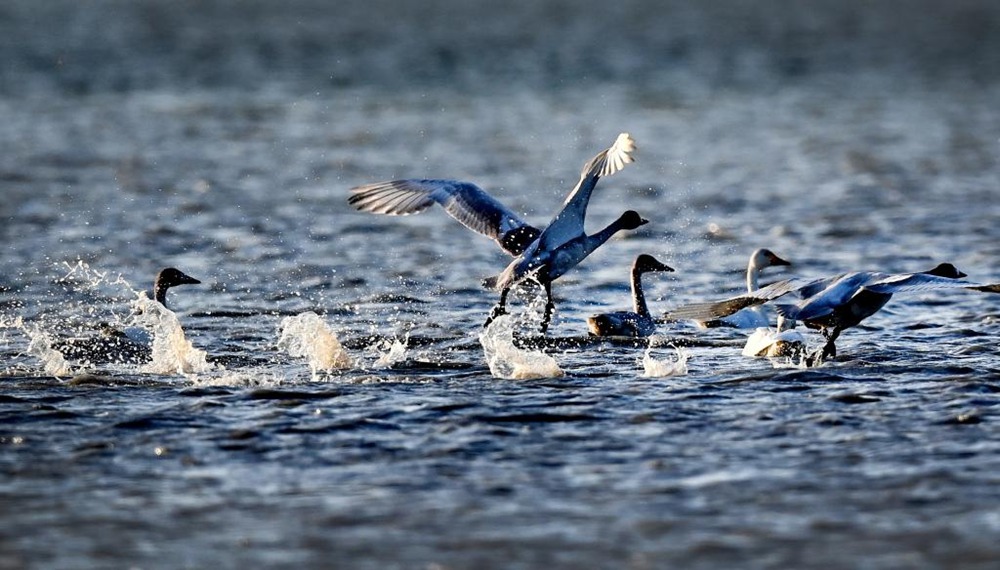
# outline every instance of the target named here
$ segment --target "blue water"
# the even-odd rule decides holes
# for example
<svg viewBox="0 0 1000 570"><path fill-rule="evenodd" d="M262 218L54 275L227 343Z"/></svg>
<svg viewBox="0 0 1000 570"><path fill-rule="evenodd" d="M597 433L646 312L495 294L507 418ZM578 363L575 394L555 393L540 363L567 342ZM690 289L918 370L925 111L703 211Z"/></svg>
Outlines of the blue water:
<svg viewBox="0 0 1000 570"><path fill-rule="evenodd" d="M978 282L1000 283L1000 80L1000 11L991 3L789 2L775 8L740 3L421 3L376 2L318 3L11 2L0 8L0 217L3 223L0 289L0 567L660 568L664 567L993 568L1000 557L1000 297L961 290L898 295L877 315L841 335L838 359L815 367L740 356L745 334L669 323L648 343L588 341L585 318L594 312L629 308L628 264L647 252L678 270L644 279L652 312L738 293L750 251L767 246L795 265L766 271L763 280L860 270L919 271L949 260ZM351 186L398 177L453 177L476 182L539 226L558 208L583 164L624 130L637 139L636 163L600 183L587 218L591 232L631 207L652 223L613 240L553 285L557 307L545 352L562 375L518 380L497 377L487 365L480 326L497 298L478 283L508 263L502 252L435 210L401 219L354 212L345 201ZM191 360L133 364L69 361L59 370L48 346L101 336L102 325L129 325L137 295L163 266L175 266L203 281L169 292ZM308 311L324 326L303 332L307 348L334 334L352 364L327 370L290 351L281 333ZM643 356L667 365L687 358L671 377L648 377ZM535 310L524 296L511 304L519 319Z"/></svg>

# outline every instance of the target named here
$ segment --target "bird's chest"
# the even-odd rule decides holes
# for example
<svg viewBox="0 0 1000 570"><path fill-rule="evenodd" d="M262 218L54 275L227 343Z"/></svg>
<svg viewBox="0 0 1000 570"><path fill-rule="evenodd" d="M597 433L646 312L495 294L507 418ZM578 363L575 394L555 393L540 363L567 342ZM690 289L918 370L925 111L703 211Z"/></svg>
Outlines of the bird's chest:
<svg viewBox="0 0 1000 570"><path fill-rule="evenodd" d="M578 241L574 241L566 244L551 253L547 264L550 278L554 280L579 263L580 259L586 255L582 243Z"/></svg>

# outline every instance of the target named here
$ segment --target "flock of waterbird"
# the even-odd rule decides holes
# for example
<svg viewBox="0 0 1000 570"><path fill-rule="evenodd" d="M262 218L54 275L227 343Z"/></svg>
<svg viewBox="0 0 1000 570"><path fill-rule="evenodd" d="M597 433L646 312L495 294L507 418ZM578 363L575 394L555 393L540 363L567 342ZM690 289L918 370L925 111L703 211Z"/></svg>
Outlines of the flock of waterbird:
<svg viewBox="0 0 1000 570"><path fill-rule="evenodd" d="M591 335L645 337L654 333L659 323L690 319L706 327L725 326L756 329L743 354L769 356L789 354L789 347L803 347L802 335L793 329L800 322L808 328L820 330L826 341L820 352L809 357L809 363L837 357L835 342L844 329L854 327L880 310L895 293L954 288L1000 293L1000 284L980 284L963 280L966 275L947 262L928 271L913 273L852 272L818 279L791 278L759 288L758 278L763 267L790 264L765 248L753 253L747 271L747 293L719 301L692 304L680 307L656 319L649 313L642 291L641 274L652 271L674 271L648 254L640 255L634 262L631 275L634 310L594 315L587 320ZM627 133L620 134L611 146L586 163L577 184L565 199L562 208L542 231L524 222L518 215L473 183L448 179L402 179L353 187L348 202L358 210L385 215L406 215L420 213L436 203L467 228L491 238L505 251L515 257L501 274L483 280L486 287L500 291L500 298L486 320L484 327L506 312L510 289L531 282L541 287L547 297L540 331L546 333L554 307L551 289L552 282L574 267L619 231L635 229L649 222L630 209L602 230L590 236L583 231L587 207L599 179L614 174L633 161L635 143ZM778 314L774 330L762 306L771 305Z"/></svg>
<svg viewBox="0 0 1000 570"><path fill-rule="evenodd" d="M640 278L647 272L671 272L675 270L648 254L638 255L631 267L633 310L595 314L587 320L590 335L639 338L653 335L661 323L692 320L702 328L723 327L753 330L742 353L747 356L801 356L808 365L836 357L836 341L844 329L854 327L880 310L896 293L953 288L1000 293L1000 284L981 284L963 280L967 276L950 263L943 263L928 271L912 273L851 272L817 279L790 278L760 287L760 274L766 267L791 265L769 249L758 249L751 254L746 273L747 292L727 299L685 305L654 318L647 306ZM487 317L484 327L507 312L507 296L513 288L535 283L543 289L546 301L540 329L545 335L554 310L551 283L573 268L619 231L633 230L649 222L633 210L628 210L599 232L589 235L583 230L587 207L599 179L614 174L632 162L636 144L627 133L621 133L611 146L587 162L576 185L566 198L561 209L543 230L530 225L474 183L445 179L403 179L352 187L348 202L358 210L385 215L407 215L422 212L436 203L464 226L495 241L513 259L502 272L483 281L484 286L500 292L499 300ZM96 358L128 363L149 359L151 338L144 330L132 327L123 331L106 331L99 343L65 342L56 347L66 358L92 360ZM201 282L174 268L165 268L157 274L150 297L166 309L168 289L176 286ZM809 355L805 350L805 338L795 327L799 324L820 330L826 341L822 349ZM767 305L777 313L773 328Z"/></svg>

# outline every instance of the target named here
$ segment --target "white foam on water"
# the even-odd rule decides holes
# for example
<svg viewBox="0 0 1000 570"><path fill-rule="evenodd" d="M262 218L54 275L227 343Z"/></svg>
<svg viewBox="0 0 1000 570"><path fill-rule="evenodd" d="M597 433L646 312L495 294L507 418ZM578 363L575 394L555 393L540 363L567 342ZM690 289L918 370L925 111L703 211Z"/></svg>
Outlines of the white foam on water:
<svg viewBox="0 0 1000 570"><path fill-rule="evenodd" d="M383 352L380 350L380 355L374 366L377 368L388 368L397 363L404 361L407 357L407 353L408 335L401 341L394 338L389 346L387 351Z"/></svg>
<svg viewBox="0 0 1000 570"><path fill-rule="evenodd" d="M759 327L749 336L741 354L746 357L795 357L805 349L805 340L802 334L795 330L778 331L774 329L763 327Z"/></svg>
<svg viewBox="0 0 1000 570"><path fill-rule="evenodd" d="M195 376L189 376L190 381L200 386L234 387L273 388L285 385L288 381L284 377L271 371L259 369L228 370L221 368L206 374L199 374Z"/></svg>
<svg viewBox="0 0 1000 570"><path fill-rule="evenodd" d="M773 368L778 370L791 369L805 370L822 366L824 361L820 359L811 358L811 352L804 350L793 356L787 356L775 358L770 358L769 360Z"/></svg>
<svg viewBox="0 0 1000 570"><path fill-rule="evenodd" d="M313 312L305 312L294 316L284 318L280 325L280 334L277 347L294 357L307 359L315 381L320 373L353 367L353 359L340 343L336 334L319 315Z"/></svg>
<svg viewBox="0 0 1000 570"><path fill-rule="evenodd" d="M642 377L655 378L659 378L688 375L687 361L690 353L675 346L676 356L676 360L664 359L660 360L652 357L651 353L653 349L649 347L644 353L642 363L644 370Z"/></svg>
<svg viewBox="0 0 1000 570"><path fill-rule="evenodd" d="M528 379L562 377L564 373L554 358L540 351L534 351L517 348L513 343L514 319L509 315L504 315L495 319L479 336L487 364L493 377L508 379Z"/></svg>
<svg viewBox="0 0 1000 570"><path fill-rule="evenodd" d="M71 376L76 372L60 351L53 348L53 339L49 334L39 329L34 329L24 325L21 317L17 317L11 326L21 329L29 338L28 354L37 358L41 361L44 372L55 377Z"/></svg>
<svg viewBox="0 0 1000 570"><path fill-rule="evenodd" d="M189 375L203 373L216 369L215 365L207 362L207 355L205 351L198 349L187 339L177 316L163 305L140 294L139 298L133 302L133 322L152 333L151 354L151 361L140 368L141 372L155 374L176 374Z"/></svg>

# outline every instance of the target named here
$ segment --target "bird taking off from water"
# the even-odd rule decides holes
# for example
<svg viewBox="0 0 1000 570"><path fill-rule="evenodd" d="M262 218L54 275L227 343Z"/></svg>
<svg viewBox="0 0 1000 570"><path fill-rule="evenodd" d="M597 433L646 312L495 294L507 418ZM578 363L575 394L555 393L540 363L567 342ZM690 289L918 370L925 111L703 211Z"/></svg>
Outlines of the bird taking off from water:
<svg viewBox="0 0 1000 570"><path fill-rule="evenodd" d="M893 294L940 289L966 289L1000 294L1000 284L981 284L962 280L967 275L949 263L943 263L930 270L914 273L853 272L820 279L792 279L780 281L752 292L720 301L686 305L668 313L665 318L677 320L682 319L707 320L728 316L744 308L770 303L783 318L804 323L807 327L820 330L826 340L820 359L837 357L835 342L843 330L856 326L880 310L891 298ZM794 300L785 301L789 297L798 297Z"/></svg>
<svg viewBox="0 0 1000 570"><path fill-rule="evenodd" d="M375 183L352 188L348 202L358 210L387 215L404 215L418 213L437 203L450 215L469 229L493 239L502 249L515 258L501 274L484 280L484 285L500 292L500 298L484 326L506 311L506 299L511 288L525 281L535 281L544 288L547 300L541 327L543 332L547 329L554 305L551 294L551 282L570 270L619 231L635 229L648 222L635 212L627 211L601 231L587 236L584 230L584 220L592 193L599 179L617 172L633 161L634 141L627 133L621 133L611 146L586 163L577 184L564 201L563 207L543 230L527 224L515 213L476 185L468 182L444 179L407 179Z"/></svg>

